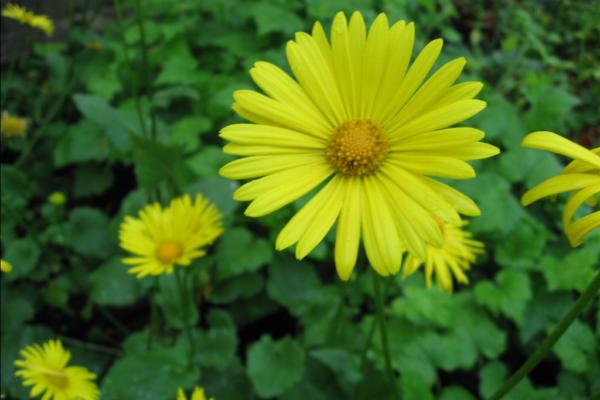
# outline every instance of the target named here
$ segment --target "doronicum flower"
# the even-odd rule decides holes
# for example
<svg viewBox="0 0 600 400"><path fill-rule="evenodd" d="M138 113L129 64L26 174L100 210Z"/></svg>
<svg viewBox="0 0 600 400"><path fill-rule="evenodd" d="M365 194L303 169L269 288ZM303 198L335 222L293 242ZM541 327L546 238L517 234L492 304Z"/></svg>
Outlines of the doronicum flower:
<svg viewBox="0 0 600 400"><path fill-rule="evenodd" d="M545 150L574 159L563 170L561 174L546 180L524 194L521 200L522 204L526 206L544 197L556 195L565 192L572 192L566 203L563 215L563 227L572 247L580 245L587 234L600 226L600 210L591 213L575 221L573 218L576 212L585 202L597 208L598 204L598 195L600 191L600 146L590 150L552 132L538 131L527 135L522 142L522 146L532 148Z"/></svg>
<svg viewBox="0 0 600 400"><path fill-rule="evenodd" d="M56 206L60 206L65 204L66 202L66 197L64 193L62 192L56 191L51 194L48 198L49 203Z"/></svg>
<svg viewBox="0 0 600 400"><path fill-rule="evenodd" d="M198 193L194 203L188 194L171 201L169 207L164 208L159 204L152 204L147 206L139 212L139 218L127 216L121 225L119 235L121 247L136 256L122 259L125 264L135 265L128 271L140 278L150 275L172 274L175 265L188 266L193 260L204 256L207 252L202 248L209 245L223 232L222 223L222 217L217 207Z"/></svg>
<svg viewBox="0 0 600 400"><path fill-rule="evenodd" d="M44 393L42 400L70 400L74 399L87 400L94 400L99 398L99 391L94 381L97 376L85 368L78 366L68 366L71 355L69 351L64 349L60 340L50 340L41 346L36 344L27 347L20 352L23 359L16 360L14 364L19 368L15 374L23 379L23 386L33 386L30 393L31 399Z"/></svg>
<svg viewBox="0 0 600 400"><path fill-rule="evenodd" d="M6 111L2 111L0 119L0 132L3 136L8 137L24 137L27 132L28 123L27 119L18 117L12 115Z"/></svg>
<svg viewBox="0 0 600 400"><path fill-rule="evenodd" d="M0 271L6 273L10 272L13 268L12 264L11 264L3 259L0 259Z"/></svg>
<svg viewBox="0 0 600 400"><path fill-rule="evenodd" d="M190 400L215 400L213 397L209 398L206 397L205 393L203 388L199 387L195 387L195 388L191 396ZM177 399L175 400L187 400L187 398L183 389L179 388L177 392Z"/></svg>
<svg viewBox="0 0 600 400"><path fill-rule="evenodd" d="M484 243L473 239L471 233L462 228L468 224L464 221L458 224L444 223L440 222L440 226L443 233L443 243L440 247L428 246L426 252L426 257L421 259L409 254L404 261L403 270L403 277L405 278L411 275L424 265L426 283L427 287L431 286L433 275L439 287L449 292L453 292L453 276L457 282L465 284L469 282L468 278L465 272L470 269L471 265L475 262L477 254L484 254Z"/></svg>
<svg viewBox="0 0 600 400"><path fill-rule="evenodd" d="M43 31L47 36L51 36L54 31L54 26L52 20L48 16L35 14L29 11L24 7L9 3L2 11L2 16L15 20L21 23Z"/></svg>
<svg viewBox="0 0 600 400"><path fill-rule="evenodd" d="M466 179L475 177L474 169L464 160L482 159L499 153L498 148L481 142L485 132L467 127L450 127L475 115L486 106L484 101L473 99L483 87L480 82L455 83L467 61L461 57L444 64L434 74L430 72L442 49L442 39L436 39L427 44L410 66L415 34L414 24L401 21L389 26L386 14L380 14L368 30L361 14L355 11L348 23L343 13L336 14L328 40L320 23L316 21L311 34L300 32L286 46L287 58L296 80L276 66L265 62L257 62L249 73L265 94L250 90L235 91L233 110L253 124L233 124L222 129L220 136L228 141L223 152L243 157L224 166L220 171L223 176L233 179L253 179L233 193L236 200L251 201L244 214L257 218L270 213L313 191L312 197L281 231L276 239L276 248L280 250L296 244L296 257L301 260L317 246L336 222L335 265L341 279L348 280L356 263L361 238L370 264L381 275L385 276L399 272L404 248L423 260L428 245L440 246L443 242L443 234L433 216L454 224L460 223L459 213L475 216L481 212L470 198L431 177Z"/></svg>

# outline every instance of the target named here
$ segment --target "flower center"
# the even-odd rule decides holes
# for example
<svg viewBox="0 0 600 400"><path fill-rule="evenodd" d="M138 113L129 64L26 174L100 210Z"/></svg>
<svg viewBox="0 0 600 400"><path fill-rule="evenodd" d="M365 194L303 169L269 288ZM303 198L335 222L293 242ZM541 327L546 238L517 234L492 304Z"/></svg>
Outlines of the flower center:
<svg viewBox="0 0 600 400"><path fill-rule="evenodd" d="M385 158L387 151L387 142L376 124L367 120L354 120L342 124L336 128L327 146L326 155L331 165L340 173L344 175L355 176L362 176L373 172L379 167Z"/></svg>
<svg viewBox="0 0 600 400"><path fill-rule="evenodd" d="M50 370L46 370L42 372L47 381L55 388L60 389L64 389L68 384L68 377L66 373L61 371Z"/></svg>
<svg viewBox="0 0 600 400"><path fill-rule="evenodd" d="M171 240L165 240L157 247L156 254L156 258L164 264L172 264L183 252L183 248L181 244L175 241Z"/></svg>

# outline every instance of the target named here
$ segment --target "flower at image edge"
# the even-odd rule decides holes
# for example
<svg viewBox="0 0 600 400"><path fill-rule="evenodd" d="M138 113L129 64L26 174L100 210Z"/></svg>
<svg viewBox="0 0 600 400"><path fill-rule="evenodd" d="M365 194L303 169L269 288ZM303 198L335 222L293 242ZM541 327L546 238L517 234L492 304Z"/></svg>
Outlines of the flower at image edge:
<svg viewBox="0 0 600 400"><path fill-rule="evenodd" d="M64 400L68 399L95 400L99 398L99 391L97 385L93 382L97 376L85 368L78 366L68 366L71 355L69 351L64 349L60 340L50 340L41 345L35 344L27 347L20 352L23 359L15 360L14 365L19 368L14 375L23 378L23 386L33 386L29 397L34 398L44 393L43 400Z"/></svg>
<svg viewBox="0 0 600 400"><path fill-rule="evenodd" d="M413 274L424 264L425 274L427 287L431 287L432 276L435 276L437 284L443 289L449 292L453 292L453 276L459 283L468 284L469 280L465 272L470 269L471 264L475 262L477 254L484 254L484 243L473 239L471 233L462 228L468 224L464 221L457 225L446 223L440 225L444 236L443 243L441 247L428 246L426 257L423 261L409 254L406 258L403 267L403 277L405 278Z"/></svg>
<svg viewBox="0 0 600 400"><path fill-rule="evenodd" d="M522 204L526 206L544 197L551 196L565 192L572 192L566 203L563 215L563 226L570 243L574 247L579 245L583 242L583 238L593 230L600 226L600 210L591 213L575 221L573 218L577 210L585 203L597 208L598 204L598 195L600 191L600 147L589 150L553 132L539 131L528 134L522 142L522 146L530 148L540 149L563 155L574 159L563 170L560 175L548 179L525 193L522 198Z"/></svg>
<svg viewBox="0 0 600 400"><path fill-rule="evenodd" d="M205 394L204 389L196 386L191 396L190 400L216 400L212 397L208 399ZM179 388L177 392L177 399L175 400L187 400L187 398L183 389Z"/></svg>
<svg viewBox="0 0 600 400"><path fill-rule="evenodd" d="M467 127L450 127L475 115L485 107L485 102L474 99L483 86L480 82L456 82L466 62L462 57L449 61L432 74L430 72L442 49L442 40L436 39L427 44L410 66L415 34L414 24L401 21L390 26L385 14L380 14L368 30L360 13L355 12L349 22L343 13L337 13L328 39L320 23L316 21L311 34L300 32L286 46L287 58L296 80L273 64L258 61L249 73L265 94L249 90L235 91L233 110L253 124L233 124L222 129L220 136L229 142L223 152L243 157L224 166L219 172L229 179L251 179L234 193L235 200L251 202L245 211L248 216L259 217L275 211L314 190L314 195L286 225L277 237L276 248L281 250L296 244L296 257L301 260L318 245L336 222L335 265L341 279L348 280L355 265L361 239L370 263L377 273L384 276L395 274L400 270L404 249L423 260L428 245L442 245L442 233L435 219L458 224L461 214L475 216L481 212L470 198L432 177L466 179L475 177L474 169L465 161L490 157L500 152L496 147L480 142L485 132Z"/></svg>
<svg viewBox="0 0 600 400"><path fill-rule="evenodd" d="M0 271L3 272L7 273L11 271L12 271L13 267L12 264L11 264L3 259L0 259Z"/></svg>
<svg viewBox="0 0 600 400"><path fill-rule="evenodd" d="M26 136L28 123L27 119L11 115L7 111L3 111L0 118L0 132L3 136L8 137L22 137Z"/></svg>
<svg viewBox="0 0 600 400"><path fill-rule="evenodd" d="M150 275L157 275L173 273L175 265L188 266L193 260L204 256L207 252L202 248L209 245L223 232L222 223L222 217L216 206L199 194L197 194L194 202L188 194L171 201L169 207L164 208L159 204L152 204L145 207L139 213L139 219L127 215L121 225L119 232L120 246L135 256L122 259L125 264L134 265L128 271L140 278Z"/></svg>
<svg viewBox="0 0 600 400"><path fill-rule="evenodd" d="M24 7L9 3L2 11L2 16L15 20L21 23L43 31L47 36L51 36L54 31L54 26L52 20L48 16L35 14L29 11Z"/></svg>

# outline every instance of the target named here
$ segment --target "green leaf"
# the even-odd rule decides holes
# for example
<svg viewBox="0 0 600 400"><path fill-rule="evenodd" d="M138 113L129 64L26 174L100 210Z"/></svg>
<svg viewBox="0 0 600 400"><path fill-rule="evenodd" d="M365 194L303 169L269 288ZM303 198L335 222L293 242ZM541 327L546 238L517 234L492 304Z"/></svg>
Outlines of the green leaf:
<svg viewBox="0 0 600 400"><path fill-rule="evenodd" d="M148 191L151 191L158 187L160 183L167 181L171 182L179 187L183 186L193 179L193 175L184 162L182 149L178 146L174 146L168 145L148 139L135 136L133 137L133 156L135 164L135 172L138 184Z"/></svg>
<svg viewBox="0 0 600 400"><path fill-rule="evenodd" d="M265 239L255 239L249 231L243 228L233 228L226 231L217 246L216 254L218 258L217 265L217 280L221 280L246 273L251 272L255 272L270 261L273 255L273 251L270 244ZM243 253L243 257L239 256Z"/></svg>
<svg viewBox="0 0 600 400"><path fill-rule="evenodd" d="M152 97L152 103L155 107L159 108L163 107L167 107L175 100L184 98L196 101L200 99L200 97L197 90L189 86L182 85L178 85L167 88L161 90L157 90ZM193 116L188 118L194 118Z"/></svg>
<svg viewBox="0 0 600 400"><path fill-rule="evenodd" d="M183 40L177 40L169 45L169 53L162 64L162 69L157 78L155 83L158 85L165 84L181 84L185 85L197 83L198 78L198 63L195 57L192 55L187 43Z"/></svg>
<svg viewBox="0 0 600 400"><path fill-rule="evenodd" d="M184 280L185 302L184 301L178 287L175 275L175 273L167 275L162 275L158 277L159 289L155 297L156 303L160 305L168 325L173 328L182 329L187 325L194 326L197 322L199 317L196 305L189 294L191 290L191 279ZM184 267L175 267L179 269Z"/></svg>
<svg viewBox="0 0 600 400"><path fill-rule="evenodd" d="M433 363L440 368L446 371L452 371L460 368L467 369L472 367L477 360L477 349L468 332L464 331L458 331L447 334L436 334L432 332L424 333L419 340L423 348L426 349Z"/></svg>
<svg viewBox="0 0 600 400"><path fill-rule="evenodd" d="M487 281L479 282L475 287L475 297L478 303L484 305L494 313L502 313L514 321L518 326L522 326L525 310L527 305L532 296L529 279L526 273L508 270L504 270L496 275L496 284Z"/></svg>
<svg viewBox="0 0 600 400"><path fill-rule="evenodd" d="M579 99L568 92L565 88L546 81L545 79L539 79L532 74L533 79L530 79L530 84L525 93L531 105L525 116L525 120L529 129L534 130L544 126L544 129L560 132L565 130L572 113L573 108L579 103Z"/></svg>
<svg viewBox="0 0 600 400"><path fill-rule="evenodd" d="M480 379L479 392L483 398L489 398L504 382L507 376L507 369L505 365L499 362L496 361L486 364L480 371L479 376Z"/></svg>
<svg viewBox="0 0 600 400"><path fill-rule="evenodd" d="M520 114L516 106L497 92L493 92L486 96L487 105L486 109L473 119L474 125L486 133L486 141L498 142L508 147L517 148L525 134L525 130L522 122L520 118Z"/></svg>
<svg viewBox="0 0 600 400"><path fill-rule="evenodd" d="M553 351L559 358L564 368L573 372L582 373L588 369L588 363L595 354L597 350L597 340L594 336L593 330L587 325L577 319L571 325L553 347Z"/></svg>
<svg viewBox="0 0 600 400"><path fill-rule="evenodd" d="M114 258L105 263L93 272L90 277L91 289L90 298L95 304L110 306L124 306L134 303L144 292L138 280L132 275L127 272L127 267L122 264L119 258Z"/></svg>
<svg viewBox="0 0 600 400"><path fill-rule="evenodd" d="M303 350L297 342L287 337L281 340L275 341L268 335L263 335L260 340L251 345L248 354L248 358L247 373L259 397L266 398L277 396L281 394L301 379L304 372L304 368L305 356Z"/></svg>
<svg viewBox="0 0 600 400"><path fill-rule="evenodd" d="M240 299L247 299L259 293L264 288L264 280L261 275L253 273L247 273L249 274L238 275L234 277L216 282L215 286L210 296L210 301L217 304L224 304L233 302Z"/></svg>
<svg viewBox="0 0 600 400"><path fill-rule="evenodd" d="M210 119L200 116L193 116L191 117L186 117L176 122L171 128L171 137L173 142L183 147L186 152L191 152L197 149L200 144L200 135L209 131L212 127L212 123Z"/></svg>
<svg viewBox="0 0 600 400"><path fill-rule="evenodd" d="M68 221L65 228L66 243L77 252L83 255L104 258L108 256L112 250L109 231L109 221L106 215L96 209L88 207L78 207L71 211Z"/></svg>
<svg viewBox="0 0 600 400"><path fill-rule="evenodd" d="M178 387L190 388L199 381L199 371L197 367L187 365L188 355L184 346L176 346L170 349L158 348L138 354L126 355L115 362L103 380L101 390L103 399L110 400L136 399L155 400L161 400L174 398Z"/></svg>
<svg viewBox="0 0 600 400"><path fill-rule="evenodd" d="M76 197L83 197L101 194L105 192L113 183L114 179L112 169L95 164L89 163L80 166L75 170L74 195Z"/></svg>
<svg viewBox="0 0 600 400"><path fill-rule="evenodd" d="M445 387L437 399L441 400L476 400L476 398L467 390L461 387L457 386L452 386L448 387Z"/></svg>
<svg viewBox="0 0 600 400"><path fill-rule="evenodd" d="M88 161L104 161L109 155L111 148L109 140L98 125L89 120L83 120L78 123L69 127L65 134L61 136L57 144L54 149L53 158L56 167L63 167L74 163L78 163Z"/></svg>
<svg viewBox="0 0 600 400"><path fill-rule="evenodd" d="M251 384L245 372L244 368L238 360L234 358L234 362L229 365L225 370L206 368L202 369L202 385L205 389L207 395L216 399L223 400L230 400L249 399L253 397L253 393Z"/></svg>
<svg viewBox="0 0 600 400"><path fill-rule="evenodd" d="M185 187L183 191L191 195L195 195L197 193L201 193L213 203L215 204L225 219L226 218L232 216L239 204L238 202L233 200L233 192L237 189L238 185L236 182L220 177L208 177Z"/></svg>
<svg viewBox="0 0 600 400"><path fill-rule="evenodd" d="M402 398L404 400L434 400L434 396L429 387L418 374L409 371L402 374L401 378Z"/></svg>
<svg viewBox="0 0 600 400"><path fill-rule="evenodd" d="M187 164L194 172L197 176L208 177L214 177L218 175L218 170L225 164L233 159L232 156L224 154L221 148L217 146L212 146L203 146L201 150L195 155L187 160Z"/></svg>
<svg viewBox="0 0 600 400"><path fill-rule="evenodd" d="M580 291L584 290L594 277L598 259L598 254L594 249L583 247L580 249L572 250L566 255L557 256L545 255L538 263L540 269L543 274L550 291L563 290L570 290L574 289Z"/></svg>
<svg viewBox="0 0 600 400"><path fill-rule="evenodd" d="M7 243L5 256L4 257L8 262L12 264L13 269L8 276L11 280L26 276L36 267L41 253L39 246L30 238L12 240Z"/></svg>
<svg viewBox="0 0 600 400"><path fill-rule="evenodd" d="M302 20L297 15L285 8L277 5L265 2L259 2L252 6L249 10L258 28L258 35L261 36L273 32L281 32L290 35L298 31L301 31L304 25Z"/></svg>
<svg viewBox="0 0 600 400"><path fill-rule="evenodd" d="M323 348L310 351L310 356L320 361L334 372L338 376L343 376L345 386L358 383L362 378L362 372L360 368L360 359L358 356L340 348Z"/></svg>
<svg viewBox="0 0 600 400"><path fill-rule="evenodd" d="M68 312L68 302L70 294L73 288L72 284L66 276L62 275L47 282L45 287L41 290L41 295L45 302L53 307L60 308Z"/></svg>
<svg viewBox="0 0 600 400"><path fill-rule="evenodd" d="M0 313L2 332L11 332L19 329L35 315L35 309L31 299L27 296L24 296L14 291L10 291L10 293L5 293L9 290L3 288L2 293L2 310L6 310L8 311Z"/></svg>
<svg viewBox="0 0 600 400"><path fill-rule="evenodd" d="M430 321L437 325L445 327L451 326L458 310L456 308L451 295L445 292L435 290L431 290L422 286L411 286L405 285L404 292L404 296L396 299L391 305L391 312L395 315L402 316L411 321L419 323L425 321Z"/></svg>
<svg viewBox="0 0 600 400"><path fill-rule="evenodd" d="M530 267L538 264L538 259L544 250L549 234L548 230L541 224L536 221L531 217L527 216L512 233L502 240L498 241L495 247L494 257L499 264L506 267Z"/></svg>
<svg viewBox="0 0 600 400"><path fill-rule="evenodd" d="M205 367L210 367L223 370L229 366L234 361L236 352L237 340L235 324L229 314L223 311L213 310L209 314L207 319L210 329L202 331L195 331L195 343L196 347L195 352L196 356L195 361Z"/></svg>
<svg viewBox="0 0 600 400"><path fill-rule="evenodd" d="M269 279L267 285L267 292L270 298L276 301L287 308L295 315L301 315L311 301L315 296L317 291L321 286L320 281L314 269L313 265L303 262L299 262L290 258L278 257L269 265Z"/></svg>

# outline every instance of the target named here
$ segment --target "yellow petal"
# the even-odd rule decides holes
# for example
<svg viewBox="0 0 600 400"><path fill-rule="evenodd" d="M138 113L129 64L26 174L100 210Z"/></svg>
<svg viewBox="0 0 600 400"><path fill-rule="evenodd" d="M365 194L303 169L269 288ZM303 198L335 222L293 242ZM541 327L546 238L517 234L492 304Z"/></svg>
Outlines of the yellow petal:
<svg viewBox="0 0 600 400"><path fill-rule="evenodd" d="M457 128L452 128L423 133L406 138L400 138L392 145L392 149L396 151L427 151L438 150L450 147L461 146L481 140L485 135L482 130L466 127L461 127Z"/></svg>
<svg viewBox="0 0 600 400"><path fill-rule="evenodd" d="M292 154L293 155L259 156L254 156L238 159L231 162L222 167L219 171L220 175L230 179L244 179L255 178L275 173L280 171L302 166L307 165L320 163L324 161L323 156L319 154Z"/></svg>
<svg viewBox="0 0 600 400"><path fill-rule="evenodd" d="M348 178L345 183L346 192L344 196L343 204L337 226L336 231L335 258L335 263L337 272L340 279L347 281L350 277L355 266L357 258L360 240L361 212L361 196L360 192L361 186L358 179Z"/></svg>
<svg viewBox="0 0 600 400"><path fill-rule="evenodd" d="M408 170L425 175L444 177L459 179L465 179L472 178L476 176L475 172L469 164L456 158L441 156L434 156L409 153L394 153L389 155L389 162Z"/></svg>
<svg viewBox="0 0 600 400"><path fill-rule="evenodd" d="M597 167L587 162L577 159L570 162L563 170L563 174L570 173L587 173L596 170L597 173L600 173ZM589 150L594 154L600 157L600 147Z"/></svg>
<svg viewBox="0 0 600 400"><path fill-rule="evenodd" d="M377 97L381 91L381 86L384 75L384 70L388 61L388 51L390 35L387 18L384 13L380 13L370 27L366 42L363 60L364 64L364 69L361 81L362 89L360 99L360 118L369 119L371 115Z"/></svg>
<svg viewBox="0 0 600 400"><path fill-rule="evenodd" d="M586 216L581 218L575 222L566 227L566 233L573 247L580 245L582 242L584 237L588 234L593 230L600 227L600 211L596 211Z"/></svg>
<svg viewBox="0 0 600 400"><path fill-rule="evenodd" d="M552 132L544 131L539 131L528 134L523 140L522 146L531 148L535 148L545 150L570 157L571 158L587 162L593 165L597 168L600 168L600 157L584 147L577 144L563 137Z"/></svg>
<svg viewBox="0 0 600 400"><path fill-rule="evenodd" d="M464 146L453 147L429 152L432 155L443 156L455 158L462 160L475 160L487 158L494 156L500 153L500 149L497 147L487 143L477 142L464 145Z"/></svg>
<svg viewBox="0 0 600 400"><path fill-rule="evenodd" d="M525 193L521 199L521 203L526 206L544 197L564 192L583 188L590 185L600 184L600 176L589 174L567 174L553 177L547 180Z"/></svg>
<svg viewBox="0 0 600 400"><path fill-rule="evenodd" d="M307 227L302 234L298 242L296 249L296 259L302 259L308 254L320 243L331 228L338 216L342 207L344 190L344 185L340 182L340 178L334 177L330 183L332 192L325 200Z"/></svg>
<svg viewBox="0 0 600 400"><path fill-rule="evenodd" d="M569 198L565 205L565 208L563 214L563 224L565 228L572 222L570 222L573 216L579 207L588 199L596 194L600 193L600 184L595 185L591 185L584 188L573 193Z"/></svg>
<svg viewBox="0 0 600 400"><path fill-rule="evenodd" d="M476 203L470 198L452 187L431 178L423 177L422 180L435 191L439 193L444 199L454 207L462 214L469 216L478 216L482 213Z"/></svg>
<svg viewBox="0 0 600 400"><path fill-rule="evenodd" d="M313 137L297 131L279 127L255 124L233 124L226 127L221 130L219 136L235 144L251 146L263 146L278 147L298 149L325 149L325 141Z"/></svg>
<svg viewBox="0 0 600 400"><path fill-rule="evenodd" d="M474 98L483 89L483 83L474 81L472 82L466 82L453 85L438 101L436 101L432 108L438 108L461 100L465 100Z"/></svg>

